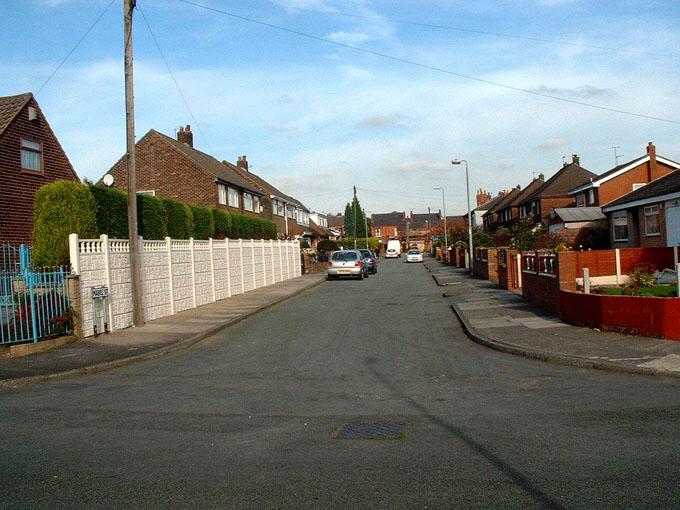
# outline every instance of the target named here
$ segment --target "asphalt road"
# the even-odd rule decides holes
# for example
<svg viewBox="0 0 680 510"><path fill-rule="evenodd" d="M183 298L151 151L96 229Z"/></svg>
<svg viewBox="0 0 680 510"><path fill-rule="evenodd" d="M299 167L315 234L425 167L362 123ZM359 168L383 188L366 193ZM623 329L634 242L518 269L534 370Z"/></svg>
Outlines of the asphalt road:
<svg viewBox="0 0 680 510"><path fill-rule="evenodd" d="M552 365L491 351L467 340L428 272L420 264L381 260L379 274L363 281L332 281L269 309L184 352L106 373L0 392L0 505L4 508L92 507L295 508L519 508L680 508L680 382ZM374 422L405 423L404 432L396 439L340 439L342 425Z"/></svg>

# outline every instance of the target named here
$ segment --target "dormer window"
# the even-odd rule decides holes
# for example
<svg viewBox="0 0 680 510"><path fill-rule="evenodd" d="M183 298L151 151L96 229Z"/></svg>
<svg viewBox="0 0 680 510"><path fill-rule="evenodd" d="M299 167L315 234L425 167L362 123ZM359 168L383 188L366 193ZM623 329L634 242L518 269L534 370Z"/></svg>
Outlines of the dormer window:
<svg viewBox="0 0 680 510"><path fill-rule="evenodd" d="M31 141L26 139L21 139L21 166L22 170L31 172L42 173L42 146L40 143Z"/></svg>

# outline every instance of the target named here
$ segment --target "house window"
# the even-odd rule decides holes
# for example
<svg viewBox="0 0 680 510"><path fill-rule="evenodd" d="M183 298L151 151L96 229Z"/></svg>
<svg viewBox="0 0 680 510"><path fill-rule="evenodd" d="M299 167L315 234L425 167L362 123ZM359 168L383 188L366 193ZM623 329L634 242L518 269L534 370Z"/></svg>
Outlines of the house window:
<svg viewBox="0 0 680 510"><path fill-rule="evenodd" d="M650 206L644 207L645 225L645 236L655 236L660 234L660 209L659 205Z"/></svg>
<svg viewBox="0 0 680 510"><path fill-rule="evenodd" d="M295 208L291 207L288 207L287 214L288 218L295 219Z"/></svg>
<svg viewBox="0 0 680 510"><path fill-rule="evenodd" d="M218 203L221 205L227 205L227 189L225 185L220 183L218 183Z"/></svg>
<svg viewBox="0 0 680 510"><path fill-rule="evenodd" d="M253 196L253 209L255 213L261 213L260 198L259 196Z"/></svg>
<svg viewBox="0 0 680 510"><path fill-rule="evenodd" d="M249 211L253 211L253 195L249 193L244 192L243 196L244 206L244 210Z"/></svg>
<svg viewBox="0 0 680 510"><path fill-rule="evenodd" d="M230 207L237 208L239 207L239 201L238 192L236 189L229 187L228 190L228 204Z"/></svg>
<svg viewBox="0 0 680 510"><path fill-rule="evenodd" d="M581 194L578 194L576 198L576 206L579 207L585 207L586 203L585 202L585 196L582 192Z"/></svg>
<svg viewBox="0 0 680 510"><path fill-rule="evenodd" d="M627 213L624 211L612 214L611 220L612 218L613 237L614 241L628 241L628 226Z"/></svg>
<svg viewBox="0 0 680 510"><path fill-rule="evenodd" d="M284 204L282 201L278 200L276 201L275 202L276 207L275 212L275 214L279 216L284 216Z"/></svg>
<svg viewBox="0 0 680 510"><path fill-rule="evenodd" d="M594 189L589 189L588 192L588 205L591 205L595 203L595 194Z"/></svg>
<svg viewBox="0 0 680 510"><path fill-rule="evenodd" d="M40 143L35 142L23 139L21 141L21 169L34 172L42 172L42 148Z"/></svg>

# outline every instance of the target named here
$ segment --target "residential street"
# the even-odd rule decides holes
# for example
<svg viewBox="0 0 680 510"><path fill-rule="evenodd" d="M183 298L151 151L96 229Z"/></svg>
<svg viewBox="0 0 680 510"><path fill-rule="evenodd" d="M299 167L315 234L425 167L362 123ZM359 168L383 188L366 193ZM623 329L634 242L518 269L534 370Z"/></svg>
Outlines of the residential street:
<svg viewBox="0 0 680 510"><path fill-rule="evenodd" d="M402 259L380 260L378 274L363 281L329 281L247 319L188 349L151 361L95 375L13 389L0 389L0 429L4 438L0 460L0 499L4 508L91 507L296 508L642 508L671 508L680 502L678 478L680 423L680 380L653 378L549 364L493 351L470 341L429 273L421 264L406 264ZM342 425L377 422L405 430L393 439L343 439Z"/></svg>

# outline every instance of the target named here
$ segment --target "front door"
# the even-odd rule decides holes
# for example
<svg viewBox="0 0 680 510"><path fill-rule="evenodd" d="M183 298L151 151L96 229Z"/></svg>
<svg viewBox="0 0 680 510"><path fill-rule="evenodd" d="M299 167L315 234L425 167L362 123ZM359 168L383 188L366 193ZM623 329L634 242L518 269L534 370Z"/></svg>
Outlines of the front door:
<svg viewBox="0 0 680 510"><path fill-rule="evenodd" d="M666 224L667 246L680 246L680 199L666 202Z"/></svg>

